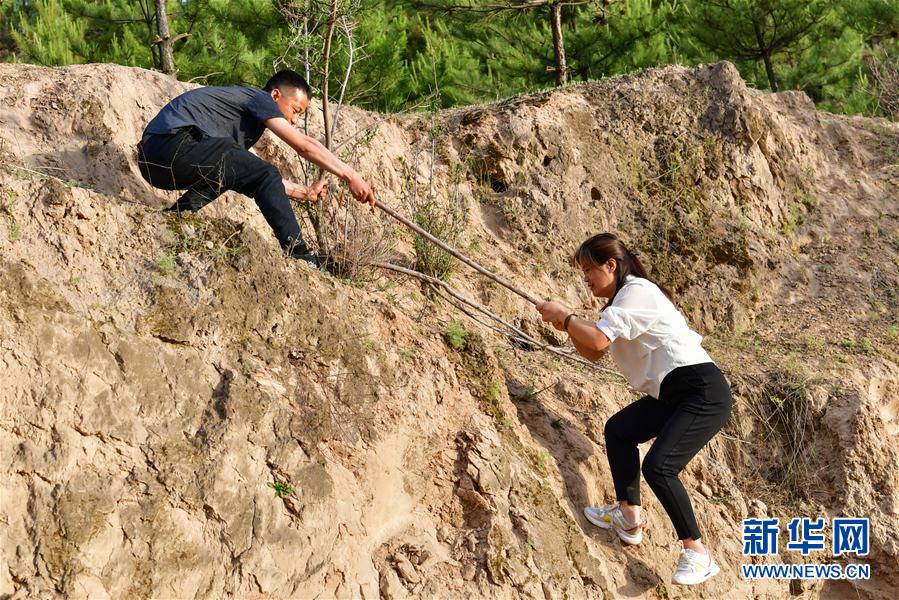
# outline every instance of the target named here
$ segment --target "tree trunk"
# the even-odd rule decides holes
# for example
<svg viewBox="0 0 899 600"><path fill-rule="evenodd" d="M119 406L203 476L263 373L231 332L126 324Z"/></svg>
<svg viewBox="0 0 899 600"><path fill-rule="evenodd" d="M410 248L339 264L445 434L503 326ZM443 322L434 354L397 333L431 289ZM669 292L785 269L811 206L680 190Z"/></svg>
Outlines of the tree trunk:
<svg viewBox="0 0 899 600"><path fill-rule="evenodd" d="M328 99L329 93L329 71L330 53L334 28L336 24L337 16L338 0L332 0L328 16L326 34L323 55L323 70L322 97L323 115L325 135L325 144L326 148L330 149L331 143L330 122L329 105Z"/></svg>
<svg viewBox="0 0 899 600"><path fill-rule="evenodd" d="M550 7L553 44L556 66L556 80L557 86L562 86L566 84L568 80L568 73L561 20L561 4L555 3Z"/></svg>
<svg viewBox="0 0 899 600"><path fill-rule="evenodd" d="M766 47L760 24L753 18L753 24L760 52L763 59L767 75L772 92L777 92L779 91L772 63L770 50Z"/></svg>
<svg viewBox="0 0 899 600"><path fill-rule="evenodd" d="M173 41L170 34L165 0L155 0L156 14L158 37L157 44L159 47L161 67L161 71L175 78L177 73L173 53Z"/></svg>

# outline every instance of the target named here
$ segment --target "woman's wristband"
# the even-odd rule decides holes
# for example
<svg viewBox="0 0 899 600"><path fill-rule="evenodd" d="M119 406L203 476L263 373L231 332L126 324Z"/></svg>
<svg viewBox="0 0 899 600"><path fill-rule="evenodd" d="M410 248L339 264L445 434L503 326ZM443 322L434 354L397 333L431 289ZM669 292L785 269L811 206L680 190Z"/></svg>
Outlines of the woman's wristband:
<svg viewBox="0 0 899 600"><path fill-rule="evenodd" d="M563 322L563 328L567 333L570 320L575 316L574 313L569 313L565 318Z"/></svg>

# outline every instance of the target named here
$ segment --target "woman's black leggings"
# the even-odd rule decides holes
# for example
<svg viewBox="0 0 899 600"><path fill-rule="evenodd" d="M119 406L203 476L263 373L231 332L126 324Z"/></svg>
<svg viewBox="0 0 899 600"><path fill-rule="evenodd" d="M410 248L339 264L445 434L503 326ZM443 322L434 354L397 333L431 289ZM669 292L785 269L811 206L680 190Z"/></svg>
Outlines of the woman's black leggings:
<svg viewBox="0 0 899 600"><path fill-rule="evenodd" d="M687 464L712 437L723 427L731 412L731 391L722 373L713 362L675 368L662 381L659 399L646 396L629 405L611 417L605 424L605 437L609 462L615 487L617 500L640 505L639 475L640 471L638 444L656 438L644 459L642 469L644 477L662 504L674 525L679 539L691 538L697 541L701 537L688 495L678 476Z"/></svg>

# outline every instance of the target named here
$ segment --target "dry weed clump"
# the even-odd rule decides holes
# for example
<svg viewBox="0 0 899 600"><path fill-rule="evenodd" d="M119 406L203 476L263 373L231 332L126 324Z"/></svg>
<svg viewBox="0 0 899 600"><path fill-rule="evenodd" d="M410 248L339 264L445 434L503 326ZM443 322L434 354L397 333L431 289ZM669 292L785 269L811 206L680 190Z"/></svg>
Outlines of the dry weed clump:
<svg viewBox="0 0 899 600"><path fill-rule="evenodd" d="M748 408L760 428L760 435L754 441L757 459L752 475L753 480L762 479L768 484L794 498L808 498L814 489L819 467L816 463L817 453L815 431L815 416L810 397L809 387L817 381L793 365L789 365L785 370L772 373L767 381L758 385L758 392L749 398Z"/></svg>
<svg viewBox="0 0 899 600"><path fill-rule="evenodd" d="M392 253L395 241L395 230L392 224L368 214L366 208L348 197L347 193L341 189L336 202L319 203L307 217L315 226L303 229L315 231L315 244L327 270L337 277L359 283L374 279L374 264L388 260Z"/></svg>

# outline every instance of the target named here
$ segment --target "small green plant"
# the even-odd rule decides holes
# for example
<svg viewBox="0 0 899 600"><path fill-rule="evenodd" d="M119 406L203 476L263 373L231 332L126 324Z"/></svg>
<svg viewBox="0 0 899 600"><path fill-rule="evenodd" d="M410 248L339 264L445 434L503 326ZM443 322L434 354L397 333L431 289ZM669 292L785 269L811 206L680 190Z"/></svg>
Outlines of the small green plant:
<svg viewBox="0 0 899 600"><path fill-rule="evenodd" d="M239 362L240 369L242 374L246 377L248 377L253 374L254 371L252 365L247 361L241 359Z"/></svg>
<svg viewBox="0 0 899 600"><path fill-rule="evenodd" d="M561 418L556 418L551 422L551 426L555 429L560 430L563 428L563 424Z"/></svg>
<svg viewBox="0 0 899 600"><path fill-rule="evenodd" d="M364 335L361 340L363 347L368 351L373 351L376 347L376 340L369 335Z"/></svg>
<svg viewBox="0 0 899 600"><path fill-rule="evenodd" d="M526 553L530 553L536 551L536 542L532 536L528 536L525 543L525 547Z"/></svg>
<svg viewBox="0 0 899 600"><path fill-rule="evenodd" d="M656 593L657 597L661 600L668 600L670 597L667 588L664 583L659 583L656 588Z"/></svg>
<svg viewBox="0 0 899 600"><path fill-rule="evenodd" d="M176 254L173 252L164 252L160 254L156 265L160 272L167 276L173 276L177 271L177 267Z"/></svg>
<svg viewBox="0 0 899 600"><path fill-rule="evenodd" d="M20 223L14 222L11 226L8 235L8 239L10 242L14 242L21 238L22 226Z"/></svg>
<svg viewBox="0 0 899 600"><path fill-rule="evenodd" d="M458 206L441 207L434 197L419 204L416 208L413 216L416 223L430 234L447 243L451 246L455 244L462 232L464 225L464 214ZM456 259L452 256L423 237L416 235L413 241L413 248L416 259L416 269L428 275L444 280L448 279L454 270Z"/></svg>
<svg viewBox="0 0 899 600"><path fill-rule="evenodd" d="M732 497L729 495L723 495L721 496L714 496L708 499L712 504L726 504L732 501Z"/></svg>
<svg viewBox="0 0 899 600"><path fill-rule="evenodd" d="M872 342L868 337L862 337L859 344L860 351L864 354L868 356L874 356L878 353Z"/></svg>
<svg viewBox="0 0 899 600"><path fill-rule="evenodd" d="M72 287L77 287L81 282L82 278L78 276L71 276L68 282L68 285Z"/></svg>
<svg viewBox="0 0 899 600"><path fill-rule="evenodd" d="M788 216L787 214L781 229L784 236L791 236L796 233L797 228L802 222L798 205L794 204L789 207Z"/></svg>
<svg viewBox="0 0 899 600"><path fill-rule="evenodd" d="M888 327L887 332L888 337L892 340L896 340L899 336L899 324L894 323Z"/></svg>
<svg viewBox="0 0 899 600"><path fill-rule="evenodd" d="M276 481L274 482L270 482L266 485L274 489L275 497L281 498L282 497L295 495L295 490L291 485Z"/></svg>
<svg viewBox="0 0 899 600"><path fill-rule="evenodd" d="M806 350L813 352L819 352L823 350L825 346L824 338L819 337L810 335L806 335L803 339L803 345Z"/></svg>
<svg viewBox="0 0 899 600"><path fill-rule="evenodd" d="M445 197L439 196L435 189L435 165L437 161L437 138L432 138L429 160L429 178L426 185L419 184L417 170L413 165L403 165L407 181L406 192L406 200L415 223L430 234L454 247L458 245L467 219L464 201L458 188L464 173L461 169L454 169L451 173L452 180L449 187L449 192ZM413 248L415 255L415 269L423 273L444 280L448 279L453 271L456 259L419 234L413 238Z"/></svg>
<svg viewBox="0 0 899 600"><path fill-rule="evenodd" d="M457 320L452 322L444 332L444 339L449 346L453 349L459 351L463 350L465 348L467 339L469 334L461 320Z"/></svg>
<svg viewBox="0 0 899 600"><path fill-rule="evenodd" d="M413 359L416 354L414 350L410 348L400 348L398 352L399 356L404 360L409 361Z"/></svg>
<svg viewBox="0 0 899 600"><path fill-rule="evenodd" d="M544 449L533 455L534 466L541 475L547 475L549 471L550 457L551 459L550 453Z"/></svg>
<svg viewBox="0 0 899 600"><path fill-rule="evenodd" d="M493 416L500 423L505 415L501 403L502 395L500 382L496 379L491 379L483 393L482 400L485 412Z"/></svg>

